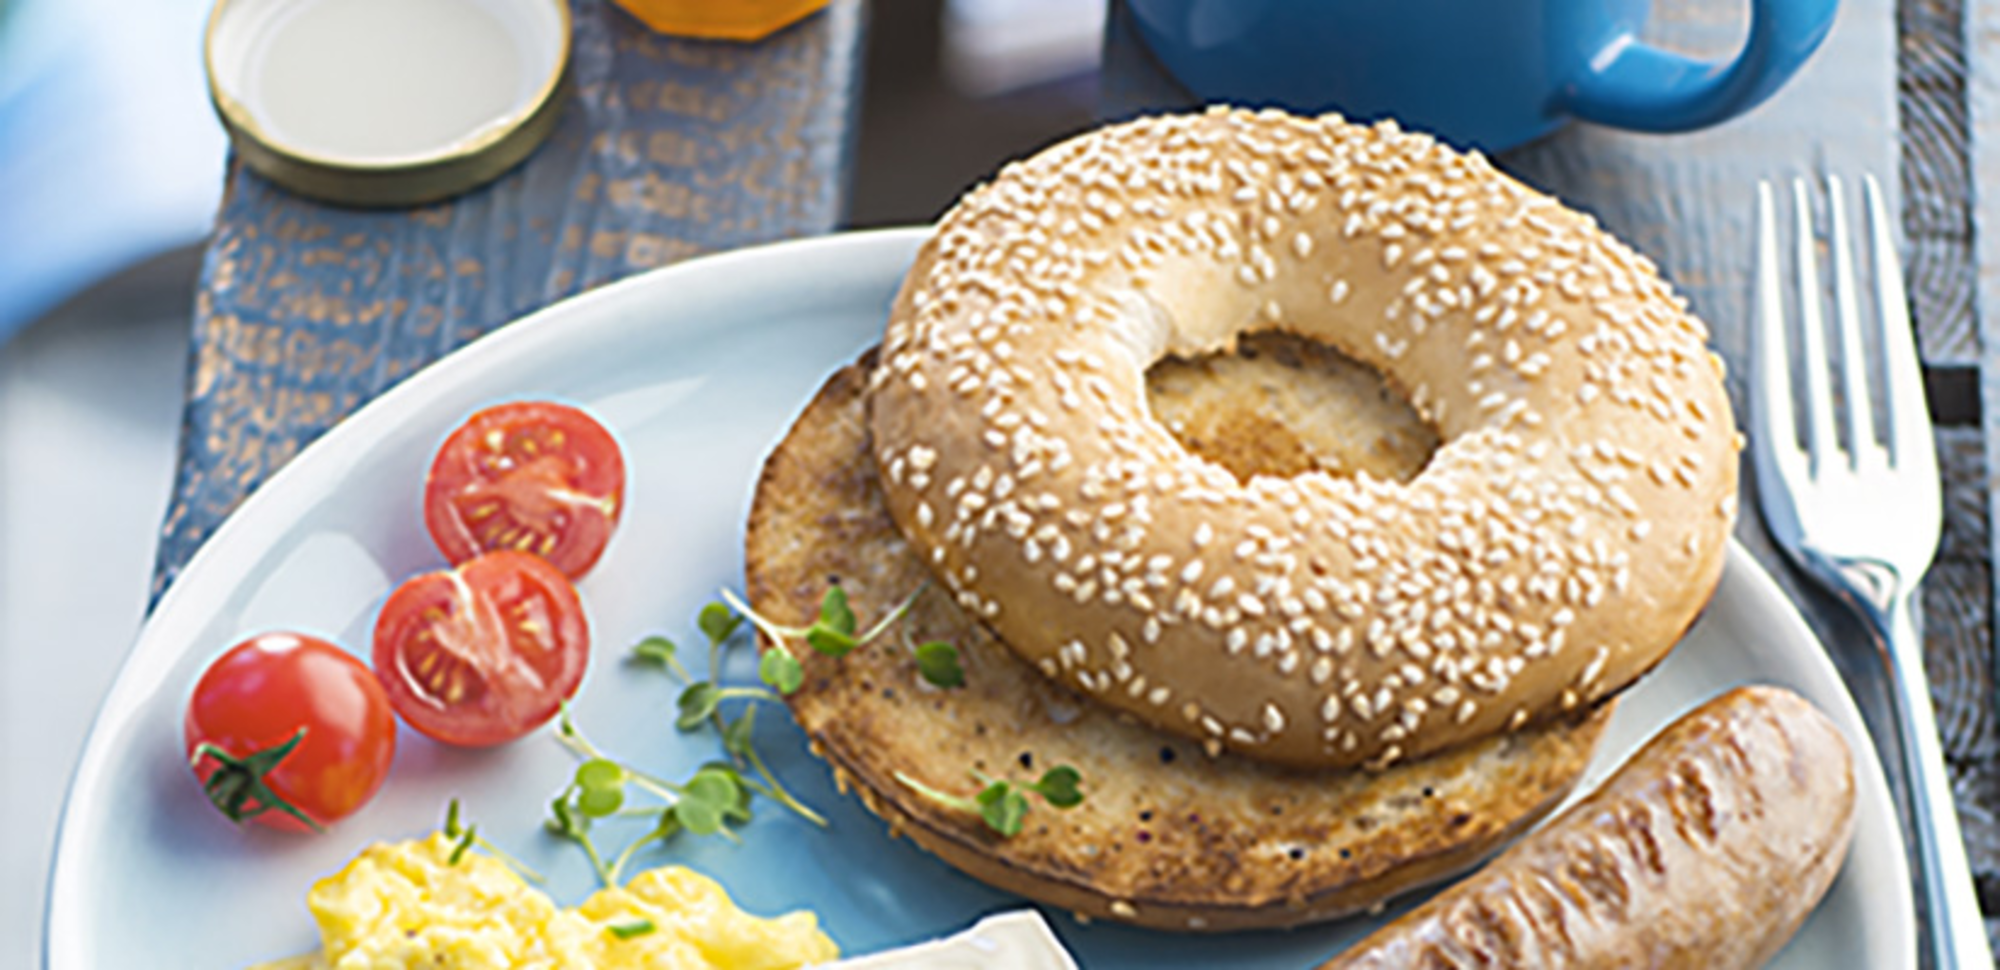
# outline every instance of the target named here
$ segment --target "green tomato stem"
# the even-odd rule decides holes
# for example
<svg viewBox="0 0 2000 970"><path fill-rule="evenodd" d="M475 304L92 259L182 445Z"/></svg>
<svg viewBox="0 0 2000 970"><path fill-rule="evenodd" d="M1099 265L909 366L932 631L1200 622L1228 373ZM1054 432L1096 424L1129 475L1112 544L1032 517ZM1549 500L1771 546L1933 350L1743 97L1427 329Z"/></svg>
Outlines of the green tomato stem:
<svg viewBox="0 0 2000 970"><path fill-rule="evenodd" d="M203 783L203 790L213 805L233 822L239 823L273 809L295 819L316 833L324 831L324 827L271 790L266 782L267 776L306 738L306 728L302 727L286 741L239 758L209 742L199 743L190 755L190 765L198 772L204 760L214 760L218 766Z"/></svg>

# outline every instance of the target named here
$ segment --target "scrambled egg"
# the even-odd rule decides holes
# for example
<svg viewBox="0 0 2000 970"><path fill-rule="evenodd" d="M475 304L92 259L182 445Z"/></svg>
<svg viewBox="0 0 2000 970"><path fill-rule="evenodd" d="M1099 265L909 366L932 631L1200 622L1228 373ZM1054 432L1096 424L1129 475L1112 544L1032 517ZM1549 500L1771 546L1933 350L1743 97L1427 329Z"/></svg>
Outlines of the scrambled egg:
<svg viewBox="0 0 2000 970"><path fill-rule="evenodd" d="M448 862L455 844L440 832L423 840L371 846L340 872L314 885L307 902L320 930L324 953L266 965L255 970L382 970L418 967L452 970L590 968L611 970L784 970L836 959L838 952L811 912L799 911L765 921L738 910L718 883L684 868L664 867L637 875L626 887L601 890L572 911L561 908L497 860L475 852L464 853L455 865Z"/></svg>

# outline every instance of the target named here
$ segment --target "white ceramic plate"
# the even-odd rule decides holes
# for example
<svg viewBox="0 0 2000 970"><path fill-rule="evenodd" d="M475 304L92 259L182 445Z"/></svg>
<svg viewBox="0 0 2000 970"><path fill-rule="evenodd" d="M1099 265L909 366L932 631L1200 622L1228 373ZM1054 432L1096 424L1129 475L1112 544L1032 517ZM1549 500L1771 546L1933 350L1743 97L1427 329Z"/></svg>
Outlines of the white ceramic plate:
<svg viewBox="0 0 2000 970"><path fill-rule="evenodd" d="M676 688L659 673L622 665L624 648L650 632L697 640L689 621L720 587L740 585L741 528L759 463L826 374L878 338L888 302L922 234L898 231L827 238L717 256L632 279L551 308L488 337L381 396L298 456L222 526L157 607L103 706L76 773L62 823L52 876L46 964L55 970L237 966L308 949L314 940L303 893L371 840L415 836L438 824L446 800L457 796L485 834L548 875L550 891L573 903L593 887L580 852L541 833L540 817L574 763L545 733L493 751L451 750L404 731L389 784L365 810L316 838L231 828L205 803L180 756L180 716L187 692L207 660L243 636L275 627L325 632L364 655L375 610L398 579L441 563L419 519L420 483L435 445L467 414L493 400L550 397L587 405L622 438L630 469L628 512L605 557L582 584L599 651L575 707L583 730L614 753L674 777L719 752L712 738L678 734L670 724ZM1599 777L1673 715L1738 682L1782 683L1809 696L1845 729L1858 754L1859 830L1846 870L1779 966L1912 966L1914 908L1890 799L1862 722L1817 642L1768 577L1737 549L1711 606L1683 645L1622 703L1593 772ZM954 930L1019 901L969 880L885 832L854 800L838 795L785 718L764 717L758 731L776 771L832 820L822 831L766 803L740 843L685 838L647 862L681 862L718 876L752 912L813 907L847 953L861 953ZM1303 931L1188 938L1102 925L1084 927L1059 914L1051 920L1088 968L1309 966L1373 924L1367 918Z"/></svg>

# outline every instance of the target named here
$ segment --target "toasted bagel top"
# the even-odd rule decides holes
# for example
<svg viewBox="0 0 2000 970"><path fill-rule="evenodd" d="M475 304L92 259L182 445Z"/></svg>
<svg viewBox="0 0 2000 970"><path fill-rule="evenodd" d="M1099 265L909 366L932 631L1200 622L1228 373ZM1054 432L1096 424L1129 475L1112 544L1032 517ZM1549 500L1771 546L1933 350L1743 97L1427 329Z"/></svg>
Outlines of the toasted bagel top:
<svg viewBox="0 0 2000 970"><path fill-rule="evenodd" d="M1705 330L1646 262L1581 215L1427 136L1324 118L1219 110L1101 128L1013 165L951 209L917 259L894 306L870 394L871 431L888 507L905 535L961 603L1042 671L1156 726L1261 759L1302 766L1382 765L1586 705L1623 687L1656 662L1691 622L1718 580L1734 511L1736 437L1717 359L1705 348ZM1243 479L1186 449L1147 412L1144 374L1159 359L1218 351L1255 329L1278 329L1327 344L1380 371L1438 431L1442 444L1409 483L1317 472Z"/></svg>

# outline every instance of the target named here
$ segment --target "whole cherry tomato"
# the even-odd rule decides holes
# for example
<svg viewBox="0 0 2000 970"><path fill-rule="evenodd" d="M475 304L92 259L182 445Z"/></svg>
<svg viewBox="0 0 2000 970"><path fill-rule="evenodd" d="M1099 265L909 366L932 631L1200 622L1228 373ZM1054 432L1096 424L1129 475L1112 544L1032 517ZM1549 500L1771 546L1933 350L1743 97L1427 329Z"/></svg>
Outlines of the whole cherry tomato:
<svg viewBox="0 0 2000 970"><path fill-rule="evenodd" d="M233 646L209 666L194 688L184 718L184 744L189 761L212 803L233 821L252 820L275 828L299 831L320 828L359 809L380 788L394 759L396 727L388 699L376 677L360 662L328 641L297 633L271 631Z"/></svg>
<svg viewBox="0 0 2000 970"><path fill-rule="evenodd" d="M483 747L513 739L548 721L579 687L588 661L589 633L580 597L565 575L539 556L504 550L483 554L454 568L412 577L391 594L378 619L374 635L373 666L396 712L415 729L441 742Z"/></svg>
<svg viewBox="0 0 2000 970"><path fill-rule="evenodd" d="M510 549L540 555L573 579L586 573L600 557L622 512L625 472L622 454L609 432L581 409L538 401L501 404L477 412L447 438L435 457L426 480L424 506L426 526L447 560L458 564L489 550Z"/></svg>

